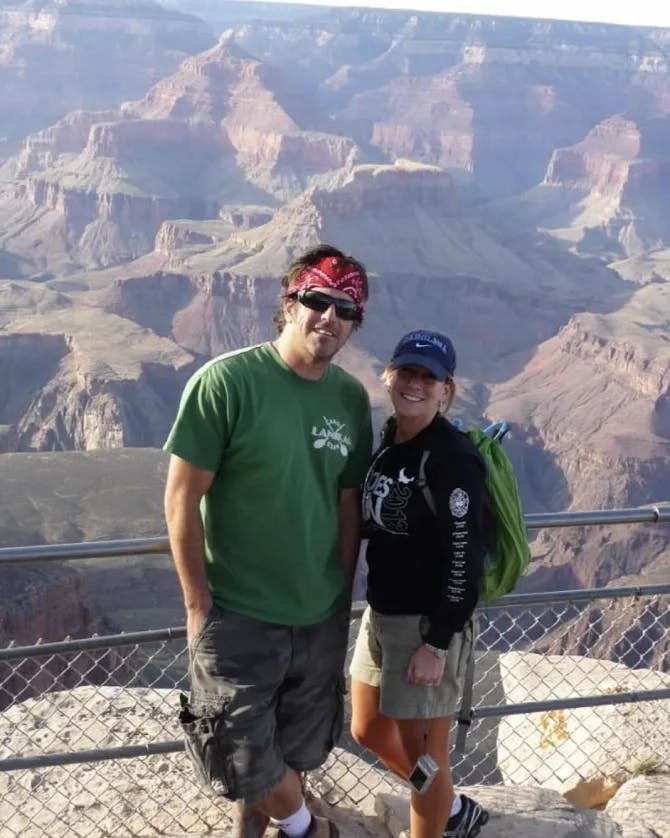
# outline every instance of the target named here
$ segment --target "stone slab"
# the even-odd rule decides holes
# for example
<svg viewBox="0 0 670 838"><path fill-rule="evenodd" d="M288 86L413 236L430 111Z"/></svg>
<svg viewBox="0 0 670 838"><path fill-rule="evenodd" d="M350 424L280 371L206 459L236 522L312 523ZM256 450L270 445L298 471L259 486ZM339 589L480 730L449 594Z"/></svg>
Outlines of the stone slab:
<svg viewBox="0 0 670 838"><path fill-rule="evenodd" d="M476 786L459 789L483 804L490 814L489 822L482 828L479 838L538 838L545 835L554 838L623 838L623 830L606 814L572 806L556 791L535 787L504 787ZM409 838L409 796L382 794L377 799L376 810L379 818L386 826L392 838Z"/></svg>
<svg viewBox="0 0 670 838"><path fill-rule="evenodd" d="M637 777L630 780L621 787L607 805L605 809L606 814L616 821L622 826L624 838L656 838L656 836L670 836L670 774L651 774Z"/></svg>

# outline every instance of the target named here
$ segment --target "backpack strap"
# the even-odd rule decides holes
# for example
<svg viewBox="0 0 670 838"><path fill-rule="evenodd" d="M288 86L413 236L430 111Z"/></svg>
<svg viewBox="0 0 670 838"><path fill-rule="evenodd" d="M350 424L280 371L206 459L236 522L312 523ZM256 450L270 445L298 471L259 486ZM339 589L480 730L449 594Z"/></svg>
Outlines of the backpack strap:
<svg viewBox="0 0 670 838"><path fill-rule="evenodd" d="M380 447L387 447L392 443L394 434L395 434L397 424L394 416L389 416L380 430L379 436L380 442Z"/></svg>
<svg viewBox="0 0 670 838"><path fill-rule="evenodd" d="M430 455L430 451L424 450L421 457L417 486L421 491L425 501L433 515L437 515L437 511L435 502L427 481L425 467Z"/></svg>
<svg viewBox="0 0 670 838"><path fill-rule="evenodd" d="M455 744L455 749L457 753L463 753L465 748L465 740L472 721L473 713L472 709L475 661L476 626L473 618L469 622L471 629L471 636L472 640L469 650L461 703L457 721L457 730Z"/></svg>
<svg viewBox="0 0 670 838"><path fill-rule="evenodd" d="M498 421L490 424L484 428L484 433L493 439L501 442L510 429L508 423L504 421Z"/></svg>

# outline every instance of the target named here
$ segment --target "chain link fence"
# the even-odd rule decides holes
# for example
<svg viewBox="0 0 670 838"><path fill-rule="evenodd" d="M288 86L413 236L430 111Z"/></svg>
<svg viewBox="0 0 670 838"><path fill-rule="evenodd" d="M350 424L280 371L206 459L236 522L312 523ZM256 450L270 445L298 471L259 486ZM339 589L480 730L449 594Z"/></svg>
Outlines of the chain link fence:
<svg viewBox="0 0 670 838"><path fill-rule="evenodd" d="M179 692L186 690L187 655L183 628L4 649L0 654L0 836L141 836L228 833L233 819L230 805L210 798L196 785L181 746L176 716ZM511 597L499 605L477 611L478 635L474 681L474 717L463 754L454 754L455 777L459 784L557 784L568 769L586 776L604 761L593 739L610 748L616 770L632 772L645 766L669 768L670 702L670 585L638 589ZM315 792L332 802L364 807L381 791L396 788L393 777L345 735L325 766L309 778ZM352 647L359 620L354 621L350 640ZM561 747L566 741L573 749L568 753Z"/></svg>
<svg viewBox="0 0 670 838"><path fill-rule="evenodd" d="M206 795L195 783L181 743L176 717L179 692L186 689L187 655L182 627L0 650L0 838L22 836L142 836L229 835L232 824L231 805ZM458 783L561 783L569 771L586 777L593 769L630 772L657 767L670 769L664 732L670 729L670 642L670 585L627 589L511 597L477 614L479 632L474 680L474 718L463 754L455 754L455 773ZM381 791L398 789L396 779L345 735L325 766L308 779L315 793L334 804L343 803L365 809ZM0 568L23 562L162 554L168 550L166 538L0 549ZM670 522L670 506L635 509L525 516L528 528ZM599 753L593 740L608 744L610 753Z"/></svg>

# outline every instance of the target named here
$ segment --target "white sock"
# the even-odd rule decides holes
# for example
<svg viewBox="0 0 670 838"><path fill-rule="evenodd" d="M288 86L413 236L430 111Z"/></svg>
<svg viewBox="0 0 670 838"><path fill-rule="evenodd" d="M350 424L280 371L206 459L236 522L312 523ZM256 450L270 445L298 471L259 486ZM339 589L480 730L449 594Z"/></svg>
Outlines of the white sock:
<svg viewBox="0 0 670 838"><path fill-rule="evenodd" d="M279 820L274 818L271 819L272 823L277 826L290 838L302 838L306 835L311 823L311 815L305 804L304 798L301 806L295 813L285 818Z"/></svg>
<svg viewBox="0 0 670 838"><path fill-rule="evenodd" d="M454 817L454 816L458 815L461 810L462 806L462 800L460 794L456 794L453 800L450 817Z"/></svg>

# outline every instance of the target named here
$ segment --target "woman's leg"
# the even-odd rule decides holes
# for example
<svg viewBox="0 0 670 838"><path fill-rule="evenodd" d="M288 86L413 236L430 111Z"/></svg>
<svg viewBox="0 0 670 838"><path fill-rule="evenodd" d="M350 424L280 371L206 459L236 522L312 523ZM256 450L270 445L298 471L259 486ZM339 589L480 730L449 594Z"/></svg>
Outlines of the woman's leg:
<svg viewBox="0 0 670 838"><path fill-rule="evenodd" d="M412 789L410 803L410 838L441 838L446 827L451 811L454 793L449 755L449 741L452 722L452 716L439 718L429 719L397 720L397 725L400 738L413 766L417 758L424 753L429 753L439 765L440 770L427 791L421 795Z"/></svg>
<svg viewBox="0 0 670 838"><path fill-rule="evenodd" d="M352 678L351 683L352 714L351 733L355 741L378 755L388 768L403 779L407 779L413 765L403 745L396 720L379 713L379 688Z"/></svg>

